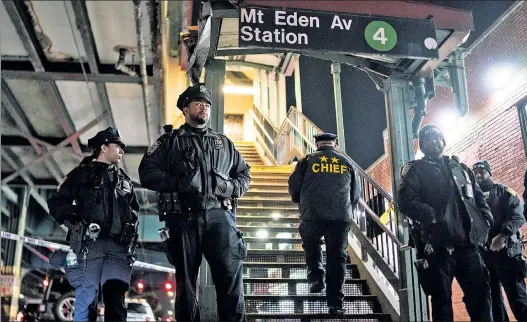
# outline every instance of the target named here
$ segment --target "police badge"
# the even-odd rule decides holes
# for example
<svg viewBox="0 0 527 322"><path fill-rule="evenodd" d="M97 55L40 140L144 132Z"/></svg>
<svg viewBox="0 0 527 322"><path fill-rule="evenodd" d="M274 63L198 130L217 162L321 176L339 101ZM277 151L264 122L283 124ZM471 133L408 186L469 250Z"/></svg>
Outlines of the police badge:
<svg viewBox="0 0 527 322"><path fill-rule="evenodd" d="M148 147L147 154L150 155L158 148L161 143L160 141L158 141L154 142L149 148Z"/></svg>
<svg viewBox="0 0 527 322"><path fill-rule="evenodd" d="M204 85L200 85L199 89L201 93L208 94L208 90L207 89Z"/></svg>

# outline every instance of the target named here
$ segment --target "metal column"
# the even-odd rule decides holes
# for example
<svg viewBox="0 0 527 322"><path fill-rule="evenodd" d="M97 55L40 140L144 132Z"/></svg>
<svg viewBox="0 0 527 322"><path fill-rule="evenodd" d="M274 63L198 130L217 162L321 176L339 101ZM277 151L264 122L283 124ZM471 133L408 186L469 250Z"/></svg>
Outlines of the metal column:
<svg viewBox="0 0 527 322"><path fill-rule="evenodd" d="M524 148L524 152L527 158L527 100L523 101L525 102L521 102L518 106L519 119L520 125L523 141Z"/></svg>
<svg viewBox="0 0 527 322"><path fill-rule="evenodd" d="M10 310L9 316L11 321L15 321L18 311L18 304L20 292L21 278L21 268L23 245L23 241L17 241L16 243L13 267L13 271L14 281L12 289L12 294ZM30 187L25 187L23 191L23 198L21 199L20 206L21 211L18 220L18 228L17 235L25 235L25 231L28 207L30 194Z"/></svg>
<svg viewBox="0 0 527 322"><path fill-rule="evenodd" d="M210 113L210 118L209 127L219 133L224 133L224 97L223 88L225 77L226 62L223 60L210 60L205 67L205 81L207 88L211 91L212 97L212 103ZM210 271L210 267L204 258L200 267L199 288L199 298L200 318L204 321L217 321L217 309L216 294Z"/></svg>
<svg viewBox="0 0 527 322"><path fill-rule="evenodd" d="M406 162L414 159L414 147L412 129L412 124L410 114L410 100L409 81L402 79L392 79L388 78L384 83L385 102L387 111L387 120L388 124L391 149L392 182L395 201L399 200L398 189L401 181L400 172L402 167ZM428 320L428 302L426 297L420 288L417 278L417 273L413 264L415 257L415 250L412 249L403 251L399 253L399 271L400 283L398 292L400 304L400 311L401 321L419 321ZM397 221L397 238L406 246L409 241L409 232L407 219L399 212L397 202L395 202L395 208Z"/></svg>
<svg viewBox="0 0 527 322"><path fill-rule="evenodd" d="M345 145L345 138L343 118L342 104L341 87L340 77L341 67L340 63L336 62L332 62L331 71L333 78L334 95L336 112L336 118L338 139L338 143L340 151L346 152Z"/></svg>
<svg viewBox="0 0 527 322"><path fill-rule="evenodd" d="M225 77L226 64L225 60L210 60L205 67L205 81L207 88L211 91L212 97L212 104L210 112L210 119L209 126L215 131L221 134L224 132L224 97L223 88Z"/></svg>

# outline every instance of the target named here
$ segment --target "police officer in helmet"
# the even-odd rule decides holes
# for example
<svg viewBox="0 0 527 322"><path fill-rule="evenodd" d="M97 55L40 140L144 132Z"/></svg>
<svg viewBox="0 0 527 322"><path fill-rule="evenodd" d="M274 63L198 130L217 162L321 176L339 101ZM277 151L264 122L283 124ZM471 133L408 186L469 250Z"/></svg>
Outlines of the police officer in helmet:
<svg viewBox="0 0 527 322"><path fill-rule="evenodd" d="M216 288L219 321L242 321L246 319L243 298L242 265L247 253L247 248L242 238L242 232L237 229L235 223L235 201L247 192L250 182L250 168L228 138L206 127L211 107L211 95L204 84L197 84L186 89L179 97L177 105L185 114L185 124L178 129L172 131L171 126L165 126L166 133L155 142L144 155L139 168L140 181L143 187L159 192L160 219L165 221L166 227L159 232L166 246L167 257L176 270L176 287L175 316L178 321L196 321L200 319L196 290L199 268L204 255L210 267L212 278Z"/></svg>
<svg viewBox="0 0 527 322"><path fill-rule="evenodd" d="M399 197L398 204L402 213L413 221L411 232L413 241L416 247L418 260L416 264L418 269L419 281L425 293L431 297L433 321L453 321L452 298L452 281L455 276L463 291L466 308L471 320L488 321L492 320L488 274L478 249L486 243L489 229L492 223L492 217L490 210L470 168L459 162L458 158L443 155L445 141L441 130L435 125L426 125L419 131L419 146L424 155L424 159L407 162L403 167L401 172L402 182L399 188Z"/></svg>
<svg viewBox="0 0 527 322"><path fill-rule="evenodd" d="M491 228L488 238L488 247L484 255L485 264L489 270L492 301L492 308L494 321L509 321L507 311L501 291L503 285L511 309L517 321L527 321L527 293L524 279L526 275L526 265L522 255L521 237L520 228L525 222L523 204L515 191L505 185L493 182L491 165L485 159L474 164L473 169L476 179L483 192L490 207L494 218L494 224Z"/></svg>
<svg viewBox="0 0 527 322"><path fill-rule="evenodd" d="M343 287L346 270L346 257L347 239L351 224L351 216L353 208L359 201L360 186L353 166L350 162L348 156L336 149L337 136L329 132L315 136L317 151L306 156L298 162L294 171L289 180L289 192L294 202L299 204L301 221L299 229L305 253L308 274L307 278L311 284L310 292L319 293L327 286L326 296L330 314L342 315L346 311L343 307L344 294ZM323 236L326 246L327 257L326 273L324 269L321 245Z"/></svg>
<svg viewBox="0 0 527 322"><path fill-rule="evenodd" d="M127 313L124 301L128 290L137 239L137 228L139 207L131 180L118 166L123 156L125 146L117 130L111 127L98 133L88 141L88 146L93 150L93 154L85 159L67 175L55 194L48 201L50 213L59 224L65 224L68 229L68 239L72 251L68 254L66 271L69 282L75 289L76 299L74 321L86 321L92 318L89 307L97 301L98 285L102 285L103 300L105 307L105 321L126 321Z"/></svg>

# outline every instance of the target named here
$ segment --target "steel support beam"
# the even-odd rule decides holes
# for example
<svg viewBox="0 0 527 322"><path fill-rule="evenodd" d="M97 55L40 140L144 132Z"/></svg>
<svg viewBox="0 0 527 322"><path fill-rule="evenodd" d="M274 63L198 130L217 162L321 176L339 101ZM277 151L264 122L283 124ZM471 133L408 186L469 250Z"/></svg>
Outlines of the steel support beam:
<svg viewBox="0 0 527 322"><path fill-rule="evenodd" d="M36 139L34 139L35 132L22 109L4 81L2 79L2 96L6 102L4 105L10 115L14 120L16 124L20 130L28 135L28 139L35 152L38 156L42 154L42 149L38 143ZM52 158L48 158L44 160L44 162L47 169L55 179L57 182L61 182L63 175L60 169L56 163ZM80 146L79 149L80 152Z"/></svg>
<svg viewBox="0 0 527 322"><path fill-rule="evenodd" d="M42 146L49 148L53 148L54 146L58 144L66 138L52 138L36 137L29 135L23 135L20 132L20 136L2 135L1 138L2 146L7 147L26 147L31 146L31 140L35 141ZM125 150L125 154L144 154L148 148L148 146L127 146ZM90 154L91 150L85 145L80 145L83 155Z"/></svg>
<svg viewBox="0 0 527 322"><path fill-rule="evenodd" d="M54 71L38 72L23 70L8 70L2 69L2 77L5 79L19 79L30 80L53 81L74 81L85 82L86 78L89 82L102 83L129 83L140 84L141 82L140 78L124 74L87 74L86 77L81 73L73 72L58 72Z"/></svg>
<svg viewBox="0 0 527 322"><path fill-rule="evenodd" d="M524 150L525 155L527 156L527 99L522 100L524 101L519 102L518 107L517 105L519 116L520 126L522 135Z"/></svg>
<svg viewBox="0 0 527 322"><path fill-rule="evenodd" d="M43 160L57 151L64 147L72 141L78 139L80 135L81 135L90 129L97 124L103 119L107 117L106 112L90 122L78 131L75 133L69 136L58 144L58 145L50 149L41 155L31 162L18 169L12 174L7 177L1 181L1 184L6 184L10 181L29 169L33 165L43 161Z"/></svg>
<svg viewBox="0 0 527 322"><path fill-rule="evenodd" d="M331 73L333 77L334 97L335 102L336 118L337 127L338 141L339 149L345 153L346 153L345 144L345 135L343 117L344 119L342 108L342 103L341 86L340 77L341 67L340 63L332 62L331 67Z"/></svg>
<svg viewBox="0 0 527 322"><path fill-rule="evenodd" d="M85 0L71 1L77 25L81 35L89 66L91 74L100 75L100 63L94 37L92 31L91 25ZM110 124L112 127L116 127L107 92L105 85L102 83L97 83L96 88L99 99L102 105L102 112L108 112L109 116ZM139 83L140 83L140 78L132 77Z"/></svg>
<svg viewBox="0 0 527 322"><path fill-rule="evenodd" d="M49 210L46 199L40 195L36 189L34 184L30 176L26 173L22 173L20 175L30 188L30 194L37 203L49 214ZM21 165L13 152L9 149L2 147L1 150L2 155L6 162L14 169L18 169Z"/></svg>
<svg viewBox="0 0 527 322"><path fill-rule="evenodd" d="M18 305L20 292L21 280L21 265L22 261L23 241L16 241L15 251L14 258L13 267L14 283L12 292L10 309L9 316L9 321L15 321L18 313ZM24 235L29 202L29 197L31 188L26 187L23 193L23 197L21 201L21 210L20 214L18 218L18 227L17 234Z"/></svg>
<svg viewBox="0 0 527 322"><path fill-rule="evenodd" d="M403 165L407 162L414 159L414 150L412 130L412 125L410 113L410 104L411 98L409 81L404 79L390 78L384 81L384 86L387 117L391 146L392 183L395 201L399 200L398 192L398 188L401 182L400 171ZM399 257L399 274L400 286L398 292L400 304L400 311L401 321L424 321L428 320L428 303L427 298L421 290L418 281L417 273L413 264L415 257L415 249L410 249L405 251L401 251ZM396 201L395 207L397 222L397 237L405 246L409 243L409 237L408 220L400 212Z"/></svg>
<svg viewBox="0 0 527 322"><path fill-rule="evenodd" d="M2 192L2 193L7 199L13 203L18 203L18 196L15 191L13 191L10 187L4 185L0 188Z"/></svg>
<svg viewBox="0 0 527 322"><path fill-rule="evenodd" d="M40 72L45 72L44 64L47 60L44 54L28 13L28 10L25 6L25 1L10 1L4 4L16 29L18 34L22 41L25 49L29 53L29 57L35 71ZM53 107L55 114L58 118L66 134L69 135L76 131L55 82L50 81L44 83L43 87L46 92L53 93L54 99L54 103ZM81 151L78 140L71 141L71 145L75 152L80 155Z"/></svg>
<svg viewBox="0 0 527 322"><path fill-rule="evenodd" d="M223 87L225 79L226 65L225 60L214 60L209 60L205 68L205 82L212 95L212 107L210 110L211 115L209 125L213 130L219 133L223 133L224 127L224 98Z"/></svg>

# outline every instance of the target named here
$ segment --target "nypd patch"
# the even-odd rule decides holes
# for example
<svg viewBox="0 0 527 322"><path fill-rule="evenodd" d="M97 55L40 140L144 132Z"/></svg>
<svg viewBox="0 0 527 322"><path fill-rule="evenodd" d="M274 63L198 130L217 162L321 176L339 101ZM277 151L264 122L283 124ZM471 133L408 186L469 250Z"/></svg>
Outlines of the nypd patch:
<svg viewBox="0 0 527 322"><path fill-rule="evenodd" d="M161 143L160 141L158 141L154 142L149 148L148 147L147 154L150 155L155 152L155 150L159 147Z"/></svg>
<svg viewBox="0 0 527 322"><path fill-rule="evenodd" d="M403 167L401 171L401 177L405 177L407 173L411 168L413 164L411 163L406 163Z"/></svg>
<svg viewBox="0 0 527 322"><path fill-rule="evenodd" d="M218 137L214 139L214 145L215 149L222 149L224 147L223 142L221 138Z"/></svg>

